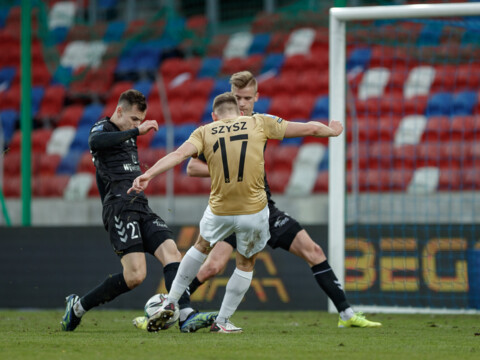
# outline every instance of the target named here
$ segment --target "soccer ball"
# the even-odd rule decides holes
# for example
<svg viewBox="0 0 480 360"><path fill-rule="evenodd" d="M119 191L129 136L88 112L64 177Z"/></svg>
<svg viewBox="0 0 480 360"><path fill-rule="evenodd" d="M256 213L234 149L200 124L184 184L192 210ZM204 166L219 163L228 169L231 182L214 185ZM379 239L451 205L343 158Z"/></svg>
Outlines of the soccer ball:
<svg viewBox="0 0 480 360"><path fill-rule="evenodd" d="M166 294L156 294L149 299L145 305L144 309L145 315L148 319L153 315L159 312L163 307L166 304L167 296ZM162 331L163 330L167 329L175 324L179 318L180 312L177 305L175 308L174 316L166 322L164 327L162 327Z"/></svg>

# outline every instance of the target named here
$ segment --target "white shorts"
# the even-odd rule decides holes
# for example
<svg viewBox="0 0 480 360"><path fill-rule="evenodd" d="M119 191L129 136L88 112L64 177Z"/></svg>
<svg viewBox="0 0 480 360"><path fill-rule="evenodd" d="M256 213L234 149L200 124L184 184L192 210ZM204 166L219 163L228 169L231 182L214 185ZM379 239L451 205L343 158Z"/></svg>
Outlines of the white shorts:
<svg viewBox="0 0 480 360"><path fill-rule="evenodd" d="M264 249L268 240L270 239L269 224L269 209L267 205L264 209L257 213L245 215L220 216L213 214L208 205L200 222L200 235L213 246L219 241L221 241L233 233L236 233L237 247L237 251L245 257L249 258Z"/></svg>

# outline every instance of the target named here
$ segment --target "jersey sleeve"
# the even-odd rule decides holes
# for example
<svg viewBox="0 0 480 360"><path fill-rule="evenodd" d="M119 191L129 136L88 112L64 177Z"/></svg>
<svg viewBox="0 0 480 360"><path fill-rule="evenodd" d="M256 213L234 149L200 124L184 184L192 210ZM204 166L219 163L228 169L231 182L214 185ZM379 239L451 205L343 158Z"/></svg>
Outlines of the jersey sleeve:
<svg viewBox="0 0 480 360"><path fill-rule="evenodd" d="M197 154L202 154L203 152L203 146L204 140L203 142L204 136L204 126L198 128L192 133L187 141L195 146L197 150Z"/></svg>
<svg viewBox="0 0 480 360"><path fill-rule="evenodd" d="M270 139L277 139L282 140L284 137L287 125L288 125L288 121L276 116L268 114L264 114L260 115L254 115L257 119L262 125L266 136Z"/></svg>

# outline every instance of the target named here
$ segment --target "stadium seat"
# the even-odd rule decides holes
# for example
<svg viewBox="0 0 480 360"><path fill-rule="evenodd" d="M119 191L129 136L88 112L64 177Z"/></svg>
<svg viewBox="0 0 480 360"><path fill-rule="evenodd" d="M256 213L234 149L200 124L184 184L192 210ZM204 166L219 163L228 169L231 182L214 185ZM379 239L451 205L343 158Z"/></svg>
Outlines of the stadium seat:
<svg viewBox="0 0 480 360"><path fill-rule="evenodd" d="M424 130L422 139L427 142L438 141L446 141L450 136L450 131L451 125L450 118L446 116L433 116L428 118L425 129Z"/></svg>
<svg viewBox="0 0 480 360"><path fill-rule="evenodd" d="M285 189L288 184L290 177L291 171L286 169L273 169L267 174L267 178L270 189L272 193L284 193Z"/></svg>
<svg viewBox="0 0 480 360"><path fill-rule="evenodd" d="M71 175L76 173L79 162L82 156L86 149L80 149L76 147L73 147L62 159L57 168L56 174L61 175Z"/></svg>
<svg viewBox="0 0 480 360"><path fill-rule="evenodd" d="M62 110L64 106L66 94L66 88L62 85L52 85L46 89L45 94L41 102L40 108L37 114L37 118L41 119L43 121L55 121L58 117Z"/></svg>
<svg viewBox="0 0 480 360"><path fill-rule="evenodd" d="M295 145L285 145L283 146L277 146L273 156L274 168L276 171L281 170L285 170L290 173L292 169L293 163L298 155L299 147Z"/></svg>
<svg viewBox="0 0 480 360"><path fill-rule="evenodd" d="M153 85L153 84L151 81L147 80L140 80L134 84L132 88L139 91L147 98L148 98L152 89Z"/></svg>
<svg viewBox="0 0 480 360"><path fill-rule="evenodd" d="M36 116L38 112L45 93L45 89L43 87L37 86L32 88L31 101L31 112L32 116Z"/></svg>
<svg viewBox="0 0 480 360"><path fill-rule="evenodd" d="M140 148L138 152L139 157L139 161L142 171L144 171L148 169L154 165L158 160L166 155L166 150L164 149L142 148Z"/></svg>
<svg viewBox="0 0 480 360"><path fill-rule="evenodd" d="M270 107L270 114L286 119L292 119L294 115L291 106L290 97L286 94L282 93L277 96L273 96Z"/></svg>
<svg viewBox="0 0 480 360"><path fill-rule="evenodd" d="M329 100L328 96L319 96L315 102L310 118L329 118Z"/></svg>
<svg viewBox="0 0 480 360"><path fill-rule="evenodd" d="M401 170L412 170L415 168L417 160L417 146L413 144L404 144L402 145L394 146L393 153L393 158L394 168Z"/></svg>
<svg viewBox="0 0 480 360"><path fill-rule="evenodd" d="M480 134L480 116L476 115L472 116L453 116L451 122L451 139L454 141L458 141L475 140L479 138Z"/></svg>
<svg viewBox="0 0 480 360"><path fill-rule="evenodd" d="M150 146L152 148L166 148L167 144L167 127L165 126L159 126L158 130L151 141Z"/></svg>
<svg viewBox="0 0 480 360"><path fill-rule="evenodd" d="M449 116L453 113L453 95L450 93L444 92L434 94L429 98L426 111L426 116L443 116L441 115Z"/></svg>
<svg viewBox="0 0 480 360"><path fill-rule="evenodd" d="M438 180L438 184L437 189L439 191L453 191L462 190L461 187L462 180L461 171L457 169L445 168L440 169Z"/></svg>
<svg viewBox="0 0 480 360"><path fill-rule="evenodd" d="M451 92L455 90L456 84L455 80L457 72L457 67L454 65L439 65L434 68L435 73L434 80L431 85L430 92Z"/></svg>
<svg viewBox="0 0 480 360"><path fill-rule="evenodd" d="M201 78L203 79L198 79L189 84L186 94L188 99L199 98L205 99L210 97L216 96L213 94L219 94L226 91L230 91L230 85L227 85L225 80L216 80L209 78ZM184 96L183 101L186 100Z"/></svg>
<svg viewBox="0 0 480 360"><path fill-rule="evenodd" d="M347 63L347 70L350 70L358 66L364 69L368 66L370 61L371 55L371 49L369 48L357 48L353 50L352 50L348 56Z"/></svg>
<svg viewBox="0 0 480 360"><path fill-rule="evenodd" d="M32 131L31 138L32 151L38 153L44 153L46 152L46 148L49 141L53 132L53 129L49 128L39 128L41 129L36 129Z"/></svg>
<svg viewBox="0 0 480 360"><path fill-rule="evenodd" d="M427 122L427 118L422 115L411 115L403 118L400 123L395 134L394 142L396 146L407 145L415 145L419 143L421 138Z"/></svg>
<svg viewBox="0 0 480 360"><path fill-rule="evenodd" d="M216 80L215 80L213 88L210 94L210 98L212 98L212 99L218 95L222 94L222 93L231 91L231 86L228 78L221 78Z"/></svg>
<svg viewBox="0 0 480 360"><path fill-rule="evenodd" d="M231 35L223 51L223 59L229 59L237 57L246 57L253 41L253 35L249 32L238 32Z"/></svg>
<svg viewBox="0 0 480 360"><path fill-rule="evenodd" d="M123 21L115 21L109 23L107 28L103 37L103 39L106 43L117 42L121 41L124 33L126 29L126 23Z"/></svg>
<svg viewBox="0 0 480 360"><path fill-rule="evenodd" d="M406 50L400 47L390 46L385 46L372 46L371 51L371 56L369 66L373 68L376 67L382 67L394 70L406 65L408 60L408 55Z"/></svg>
<svg viewBox="0 0 480 360"><path fill-rule="evenodd" d="M318 173L317 178L314 185L313 192L316 193L327 193L328 191L328 171L321 171L319 172Z"/></svg>
<svg viewBox="0 0 480 360"><path fill-rule="evenodd" d="M199 70L201 65L202 59L198 57L188 59L176 58L177 57L165 59L161 64L160 69L161 73L164 78L165 84L169 84L172 80L181 74L186 73L190 74L190 78L195 78Z"/></svg>
<svg viewBox="0 0 480 360"><path fill-rule="evenodd" d="M435 69L430 66L418 66L411 69L405 82L403 92L406 99L421 95L428 95L432 86L435 76Z"/></svg>
<svg viewBox="0 0 480 360"><path fill-rule="evenodd" d="M296 74L292 73L288 73L284 74L283 70L281 75L276 77L275 82L274 88L274 92L271 96L291 96L297 93L297 78Z"/></svg>
<svg viewBox="0 0 480 360"><path fill-rule="evenodd" d="M38 176L33 179L33 197L63 197L65 189L71 176L63 174L61 175L52 175Z"/></svg>
<svg viewBox="0 0 480 360"><path fill-rule="evenodd" d="M407 169L401 168L403 169L395 169L388 171L389 175L389 181L390 185L389 187L389 191L405 191L410 182L413 176L413 170Z"/></svg>
<svg viewBox="0 0 480 360"><path fill-rule="evenodd" d="M51 74L49 69L43 61L38 63L33 63L32 66L31 73L32 85L36 87L47 87L50 85L52 78L52 74Z"/></svg>
<svg viewBox="0 0 480 360"><path fill-rule="evenodd" d="M76 173L71 176L64 190L63 195L65 199L70 200L82 200L87 198L89 192L92 185L95 181L95 176L90 173Z"/></svg>
<svg viewBox="0 0 480 360"><path fill-rule="evenodd" d="M442 147L446 146L441 142L434 141L436 142L423 142L417 145L417 157L416 164L417 168L420 167L440 167L440 160L441 162L440 156ZM444 161L447 159L441 159Z"/></svg>
<svg viewBox="0 0 480 360"><path fill-rule="evenodd" d="M102 104L98 103L93 103L89 105L87 105L84 109L84 111L80 120L78 124L78 127L89 127L89 128L94 125L93 124L99 120L100 120L104 107Z"/></svg>
<svg viewBox="0 0 480 360"><path fill-rule="evenodd" d="M438 23L433 24L425 24L419 35L417 39L417 46L434 46L439 44L441 34L443 29L443 25Z"/></svg>
<svg viewBox="0 0 480 360"><path fill-rule="evenodd" d="M229 40L229 35L223 34L218 34L213 37L213 39L209 42L207 50L207 56L210 57L222 57L223 55L224 49L226 45Z"/></svg>
<svg viewBox="0 0 480 360"><path fill-rule="evenodd" d="M365 71L359 86L358 95L359 100L365 100L371 98L376 98L380 97L384 94L385 88L389 80L390 72L387 68L370 68Z"/></svg>
<svg viewBox="0 0 480 360"><path fill-rule="evenodd" d="M468 90L472 91L477 90L480 86L480 72L479 65L474 63L467 64L460 64L457 66L456 81L456 89L461 90L468 91Z"/></svg>
<svg viewBox="0 0 480 360"><path fill-rule="evenodd" d="M407 193L420 194L428 194L436 192L438 186L439 174L439 169L436 167L422 167L416 169L410 182L407 188Z"/></svg>
<svg viewBox="0 0 480 360"><path fill-rule="evenodd" d="M269 111L271 103L271 98L266 96L260 96L256 103L254 107L255 111L262 114L263 113L269 113Z"/></svg>
<svg viewBox="0 0 480 360"><path fill-rule="evenodd" d="M3 158L3 173L6 177L19 176L20 174L20 167L21 153L18 151L8 151L10 152L6 152Z"/></svg>
<svg viewBox="0 0 480 360"><path fill-rule="evenodd" d="M208 58L204 58L201 66L197 75L198 78L211 77L216 77L219 72L221 66L222 60L219 58L210 58L206 57Z"/></svg>
<svg viewBox="0 0 480 360"><path fill-rule="evenodd" d="M82 152L86 150L88 150L88 140L91 128L93 124L87 124L83 125L79 125L79 126L76 131L75 135L70 146L70 152L73 150ZM69 154L65 155L66 156Z"/></svg>
<svg viewBox="0 0 480 360"><path fill-rule="evenodd" d="M37 159L37 164L33 166L36 170L36 174L41 175L54 175L61 160L61 156L57 154L48 154L44 153L39 155Z"/></svg>
<svg viewBox="0 0 480 360"><path fill-rule="evenodd" d="M297 156L294 162L293 168L286 191L286 195L301 196L308 195L313 192L318 173L317 170L325 155L326 151L326 147L320 144L311 143L309 144L300 146Z"/></svg>
<svg viewBox="0 0 480 360"><path fill-rule="evenodd" d="M254 35L252 42L248 51L248 55L257 54L265 54L267 48L270 41L271 34L269 33L258 33Z"/></svg>
<svg viewBox="0 0 480 360"><path fill-rule="evenodd" d="M89 150L85 150L81 155L76 171L78 172L95 174L96 170L94 163L93 165L92 155Z"/></svg>
<svg viewBox="0 0 480 360"><path fill-rule="evenodd" d="M284 55L289 56L300 54L306 54L310 53L311 47L315 39L316 33L313 28L306 27L296 29L291 32L285 45Z"/></svg>
<svg viewBox="0 0 480 360"><path fill-rule="evenodd" d="M12 66L8 66L0 69L0 88L3 89L7 89L11 86L10 85L15 77L17 69L17 68Z"/></svg>
<svg viewBox="0 0 480 360"><path fill-rule="evenodd" d="M388 169L392 167L393 155L394 148L392 142L379 141L374 143L370 145L369 151L368 166L371 169Z"/></svg>
<svg viewBox="0 0 480 360"><path fill-rule="evenodd" d="M197 127L195 124L184 124L179 126L175 126L174 131L174 147L177 147L181 145L189 138L191 134Z"/></svg>
<svg viewBox="0 0 480 360"><path fill-rule="evenodd" d="M406 115L425 114L428 102L428 96L426 95L417 95L408 98L404 100L403 105L403 113Z"/></svg>
<svg viewBox="0 0 480 360"><path fill-rule="evenodd" d="M3 195L7 198L18 198L20 197L21 189L21 177L19 176L5 176L3 179Z"/></svg>
<svg viewBox="0 0 480 360"><path fill-rule="evenodd" d="M0 125L3 130L3 140L5 145L9 144L17 126L19 123L19 113L15 110L4 110L0 112Z"/></svg>
<svg viewBox="0 0 480 360"><path fill-rule="evenodd" d="M59 117L57 125L58 127L65 126L71 126L75 128L77 127L80 120L83 114L84 110L84 106L80 104L72 104L64 108L63 111L59 112Z"/></svg>
<svg viewBox="0 0 480 360"><path fill-rule="evenodd" d="M477 103L477 92L471 91L463 91L455 94L453 101L453 111L452 115L469 115L473 114L473 111Z"/></svg>
<svg viewBox="0 0 480 360"><path fill-rule="evenodd" d="M57 154L63 157L65 155L66 155L74 138L76 133L76 128L69 126L61 126L54 129L49 142L48 142L46 150L47 154Z"/></svg>
<svg viewBox="0 0 480 360"><path fill-rule="evenodd" d="M266 56L264 60L263 65L261 69L261 73L265 73L269 71L273 71L277 74L279 73L281 68L282 68L285 58L284 54L278 53L271 53Z"/></svg>

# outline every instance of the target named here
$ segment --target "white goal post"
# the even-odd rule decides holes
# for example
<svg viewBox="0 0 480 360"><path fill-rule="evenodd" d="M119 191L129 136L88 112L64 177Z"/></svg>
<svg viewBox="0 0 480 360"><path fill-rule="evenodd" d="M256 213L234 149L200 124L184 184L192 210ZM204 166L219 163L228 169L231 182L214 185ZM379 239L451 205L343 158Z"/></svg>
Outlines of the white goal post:
<svg viewBox="0 0 480 360"><path fill-rule="evenodd" d="M345 166L346 152L346 56L346 22L351 21L388 19L412 19L437 17L470 16L480 15L480 3L455 3L453 4L428 4L410 5L331 8L329 21L329 117L341 122L345 128L344 132L340 137L329 139L329 212L328 257L341 283L345 284L345 258L346 194L345 186L346 182L346 170ZM336 312L333 302L329 301L329 312ZM385 311L385 309L373 308L369 311ZM396 312L400 309L391 308L387 311ZM417 309L410 312L422 312ZM438 312L433 310L427 312Z"/></svg>

